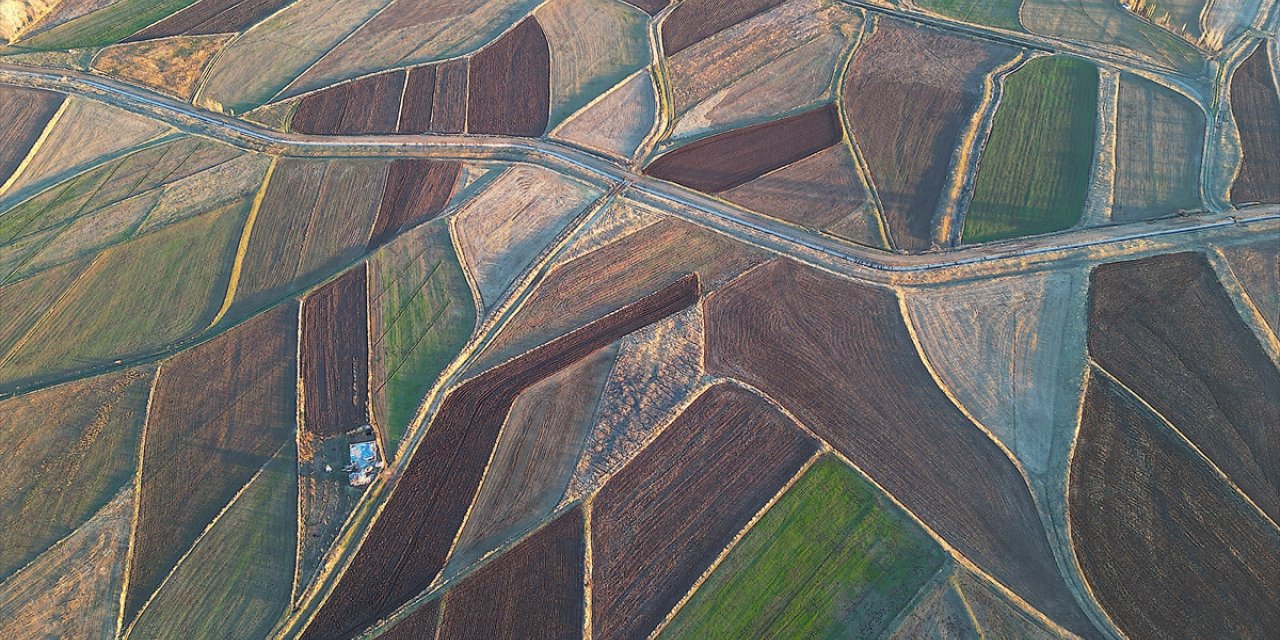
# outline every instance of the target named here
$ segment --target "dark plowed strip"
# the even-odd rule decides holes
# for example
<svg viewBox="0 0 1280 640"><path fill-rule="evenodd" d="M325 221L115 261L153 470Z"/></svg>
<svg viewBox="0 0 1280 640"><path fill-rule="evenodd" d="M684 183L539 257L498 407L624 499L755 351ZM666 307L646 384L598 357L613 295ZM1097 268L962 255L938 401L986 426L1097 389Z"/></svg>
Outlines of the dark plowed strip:
<svg viewBox="0 0 1280 640"><path fill-rule="evenodd" d="M575 507L466 579L446 594L440 628L441 638L487 640L552 640L581 637L584 617L583 579L584 571L584 523L581 508Z"/></svg>
<svg viewBox="0 0 1280 640"><path fill-rule="evenodd" d="M440 600L434 600L423 605L386 632L377 636L378 640L432 640L436 638L439 620Z"/></svg>
<svg viewBox="0 0 1280 640"><path fill-rule="evenodd" d="M136 33L124 41L129 42L182 35L204 35L226 33L237 33L258 22L288 4L293 0L202 0Z"/></svg>
<svg viewBox="0 0 1280 640"><path fill-rule="evenodd" d="M642 10L652 16L656 14L668 5L670 0L622 0L625 2Z"/></svg>
<svg viewBox="0 0 1280 640"><path fill-rule="evenodd" d="M61 94L39 90L0 85L0 114L3 114L4 124L0 129L0 184L4 183L19 166L43 131L46 125L59 108L64 98Z"/></svg>
<svg viewBox="0 0 1280 640"><path fill-rule="evenodd" d="M467 62L464 58L437 64L420 66L410 70L398 129L400 133L409 134L440 133L460 133L464 131L466 122L467 80Z"/></svg>
<svg viewBox="0 0 1280 640"><path fill-rule="evenodd" d="M709 389L678 417L655 441L608 482L595 501L592 513L593 583L593 636L604 638L646 638L720 552L758 510L787 482L816 450L816 442L801 433L791 421L757 395L723 383Z"/></svg>
<svg viewBox="0 0 1280 640"><path fill-rule="evenodd" d="M387 134L396 133L406 72L402 71L377 74L325 89L302 98L291 123L292 130L299 133L322 135L344 134L348 135Z"/></svg>
<svg viewBox="0 0 1280 640"><path fill-rule="evenodd" d="M1280 533L1253 510L1156 416L1117 385L1096 371L1089 381L1077 446L1071 463L1069 511L1073 541L1085 577L1103 608L1127 636L1136 640L1174 638L1271 638L1280 626Z"/></svg>
<svg viewBox="0 0 1280 640"><path fill-rule="evenodd" d="M892 292L822 274L786 260L761 267L709 297L706 303L708 370L750 382L783 404L963 554L1069 630L1088 635L1093 631L1059 572L1026 483L1008 457L942 393L919 358Z"/></svg>
<svg viewBox="0 0 1280 640"><path fill-rule="evenodd" d="M467 109L467 128L470 133L521 136L540 136L547 127L550 95L550 52L544 32L534 18L527 18L521 24L477 54L472 61Z"/></svg>
<svg viewBox="0 0 1280 640"><path fill-rule="evenodd" d="M339 435L368 423L368 341L366 269L363 263L311 294L304 302L302 312L302 334L300 363L304 394L304 421L308 431L323 437Z"/></svg>
<svg viewBox="0 0 1280 640"><path fill-rule="evenodd" d="M437 65L424 65L409 69L403 99L403 104L397 127L398 133L413 134L424 134L432 131L431 121L437 81Z"/></svg>
<svg viewBox="0 0 1280 640"><path fill-rule="evenodd" d="M368 246L370 250L376 249L406 230L432 219L444 208L452 194L461 166L459 162L446 162L421 159L403 159L392 162L381 202Z"/></svg>
<svg viewBox="0 0 1280 640"><path fill-rule="evenodd" d="M1268 42L1264 41L1239 68L1231 80L1231 108L1239 129L1243 159L1230 195L1234 204L1261 203L1280 203L1280 110L1280 99L1266 52Z"/></svg>
<svg viewBox="0 0 1280 640"><path fill-rule="evenodd" d="M296 409L296 306L287 304L256 317L210 341L171 358L161 365L152 395L145 432L137 522L130 557L124 621L128 623L192 543L235 494L282 445L293 437Z"/></svg>
<svg viewBox="0 0 1280 640"><path fill-rule="evenodd" d="M836 107L829 104L800 114L774 121L745 127L700 140L663 155L644 171L650 175L709 193L717 193L746 183L774 170L810 156L839 142L843 136Z"/></svg>
<svg viewBox="0 0 1280 640"><path fill-rule="evenodd" d="M355 558L301 637L305 640L346 638L391 612L425 588L443 568L449 547L475 494L502 424L516 396L525 388L552 375L627 334L689 307L698 299L699 291L697 276L689 276L611 315L537 348L460 386L445 399L382 513L372 526Z"/></svg>
<svg viewBox="0 0 1280 640"><path fill-rule="evenodd" d="M1243 322L1204 257L1193 252L1100 266L1092 272L1089 350L1092 357L1179 429L1275 520L1280 517L1280 375L1248 326Z"/></svg>
<svg viewBox="0 0 1280 640"><path fill-rule="evenodd" d="M785 0L737 0L730 2L722 0L685 0L672 11L662 23L662 37L665 55L672 56L684 49L723 30L767 11L781 4Z"/></svg>

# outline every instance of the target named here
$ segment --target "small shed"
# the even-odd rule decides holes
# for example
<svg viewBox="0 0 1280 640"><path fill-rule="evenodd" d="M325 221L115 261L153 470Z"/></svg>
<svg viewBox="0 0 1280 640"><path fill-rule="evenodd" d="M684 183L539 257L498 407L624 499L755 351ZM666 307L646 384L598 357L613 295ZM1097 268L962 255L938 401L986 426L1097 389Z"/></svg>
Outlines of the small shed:
<svg viewBox="0 0 1280 640"><path fill-rule="evenodd" d="M354 486L362 486L370 484L384 465L379 452L376 438L371 427L355 430L353 435L349 436L349 447L350 463L345 470L349 473L350 483Z"/></svg>

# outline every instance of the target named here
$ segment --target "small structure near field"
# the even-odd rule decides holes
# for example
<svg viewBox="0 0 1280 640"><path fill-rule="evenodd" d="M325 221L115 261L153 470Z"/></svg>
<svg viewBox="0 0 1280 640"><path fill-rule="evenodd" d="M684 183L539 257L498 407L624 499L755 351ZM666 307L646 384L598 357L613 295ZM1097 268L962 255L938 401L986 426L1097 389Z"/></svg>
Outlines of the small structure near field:
<svg viewBox="0 0 1280 640"><path fill-rule="evenodd" d="M349 432L348 431L350 463L344 470L349 475L351 486L364 486L370 484L384 466L378 450L377 440L371 425L365 425Z"/></svg>

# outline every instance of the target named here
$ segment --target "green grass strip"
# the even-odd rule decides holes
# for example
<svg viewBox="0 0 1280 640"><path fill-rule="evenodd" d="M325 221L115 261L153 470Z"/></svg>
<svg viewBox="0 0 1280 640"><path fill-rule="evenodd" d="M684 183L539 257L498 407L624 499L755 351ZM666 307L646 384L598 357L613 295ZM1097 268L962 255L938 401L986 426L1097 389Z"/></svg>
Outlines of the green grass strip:
<svg viewBox="0 0 1280 640"><path fill-rule="evenodd" d="M122 0L104 8L53 28L19 44L24 47L42 50L50 50L106 46L120 41L140 30L192 4L196 0Z"/></svg>
<svg viewBox="0 0 1280 640"><path fill-rule="evenodd" d="M917 0L916 6L965 22L1017 31L1023 30L1018 15L1022 0Z"/></svg>

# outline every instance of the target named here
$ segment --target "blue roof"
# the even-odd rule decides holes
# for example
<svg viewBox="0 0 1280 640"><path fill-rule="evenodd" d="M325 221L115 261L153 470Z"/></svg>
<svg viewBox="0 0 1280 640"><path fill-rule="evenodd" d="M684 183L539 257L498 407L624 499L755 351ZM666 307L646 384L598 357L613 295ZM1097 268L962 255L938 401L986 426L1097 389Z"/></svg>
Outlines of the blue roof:
<svg viewBox="0 0 1280 640"><path fill-rule="evenodd" d="M369 442L351 443L349 448L350 452L351 463L358 469L368 468L374 466L378 459L378 454L376 441L367 441Z"/></svg>

